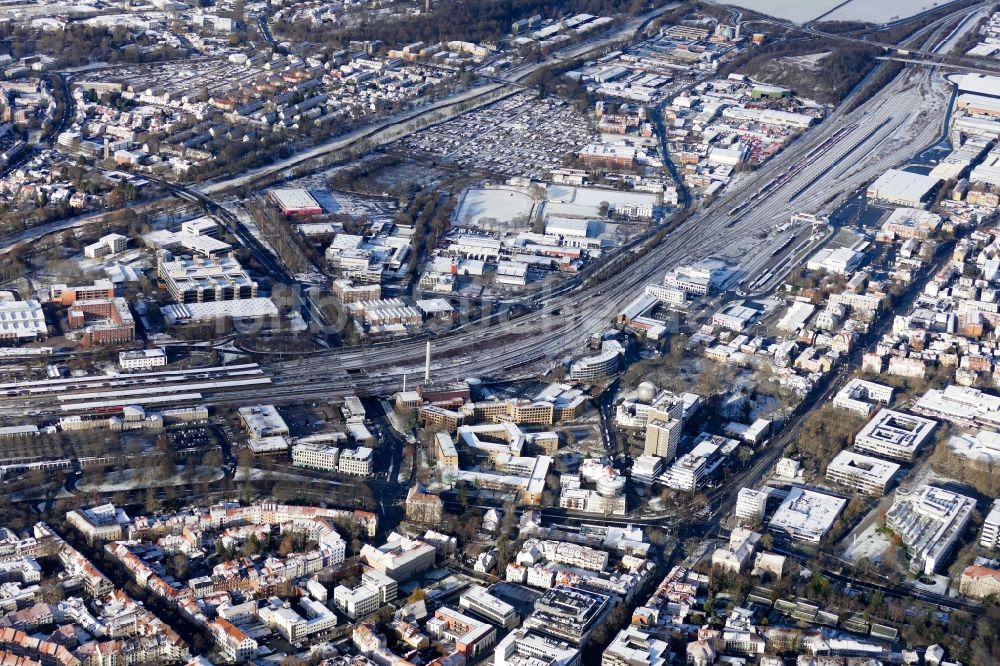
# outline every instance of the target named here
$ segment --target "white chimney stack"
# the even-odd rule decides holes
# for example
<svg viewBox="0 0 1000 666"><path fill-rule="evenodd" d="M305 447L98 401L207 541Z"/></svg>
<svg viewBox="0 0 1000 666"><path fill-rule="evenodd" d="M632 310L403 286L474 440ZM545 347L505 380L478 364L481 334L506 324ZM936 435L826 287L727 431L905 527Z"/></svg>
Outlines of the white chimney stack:
<svg viewBox="0 0 1000 666"><path fill-rule="evenodd" d="M431 380L430 374L431 360L431 342L428 340L426 344L425 369L425 376L424 378L425 384L429 384Z"/></svg>

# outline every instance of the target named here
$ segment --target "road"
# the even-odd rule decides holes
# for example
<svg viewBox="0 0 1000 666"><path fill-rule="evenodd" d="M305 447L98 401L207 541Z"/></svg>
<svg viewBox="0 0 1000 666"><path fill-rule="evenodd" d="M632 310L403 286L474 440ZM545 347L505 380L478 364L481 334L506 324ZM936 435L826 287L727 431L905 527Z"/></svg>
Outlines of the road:
<svg viewBox="0 0 1000 666"><path fill-rule="evenodd" d="M738 278L758 274L773 260L772 251L783 244L789 233L801 233L801 229L777 232L792 212L824 213L886 168L907 162L917 147L938 141L948 93L940 72L921 67L910 68L861 107L849 113L841 106L821 125L806 133L759 171L742 175L716 203L692 215L665 239L598 283L536 297L537 308L522 317L498 323L472 322L434 340L432 378L440 383L478 376L509 376L514 370L529 374L580 348L591 335L606 329L618 308L634 296L646 283L659 282L669 268L710 256L722 256L734 260ZM273 378L272 385L205 396L208 405L236 405L254 401L283 403L312 399L317 395L333 398L357 393L386 394L400 389L403 375L421 376L424 351L424 339L411 339L357 348L342 348L267 364ZM739 204L743 206L737 215L726 214ZM761 193L765 185L776 181L780 183ZM479 349L491 349L488 355L474 353ZM205 201L207 196L201 191L194 196ZM539 359L537 363L523 365L527 359ZM938 39L929 29L927 39Z"/></svg>
<svg viewBox="0 0 1000 666"><path fill-rule="evenodd" d="M359 129L269 165L250 170L237 176L213 180L197 188L200 192L214 197L233 189L260 183L275 177L287 177L288 172L301 167L312 168L326 160L332 160L361 148L362 152L391 143L421 128L447 120L467 111L488 105L520 91L524 82L541 69L605 50L632 38L650 22L680 3L672 3L631 19L607 36L593 39L562 49L543 59L510 70L499 80L473 88L429 105L418 107Z"/></svg>
<svg viewBox="0 0 1000 666"><path fill-rule="evenodd" d="M733 184L730 193L708 208L697 212L657 245L599 283L550 297L540 296L538 308L516 319L491 325L472 323L434 340L432 376L436 381L452 381L474 376L509 375L513 366L528 374L533 367L518 367L525 359L542 357L542 367L581 347L592 334L606 329L618 308L649 282L659 282L670 267L729 251L741 274L753 275L770 262L772 249L783 244L786 234L776 232L793 211L824 212L886 168L907 162L917 147L938 141L947 93L940 74L923 68L909 70L862 107L850 113L835 111L825 123L807 133L763 168ZM268 363L274 384L243 391L206 396L208 404L235 405L257 400L280 403L311 399L318 393L330 398L359 392L388 393L400 389L403 375L420 376L425 348L422 339L319 352L312 356ZM735 217L726 212L760 191L763 185L781 176L782 184L757 197ZM846 139L816 154L835 134L853 126ZM473 352L489 348L488 356ZM882 128L869 134L870 127ZM930 112L920 110L928 104Z"/></svg>
<svg viewBox="0 0 1000 666"><path fill-rule="evenodd" d="M780 246L787 236L774 230L794 211L826 213L838 202L888 167L907 162L915 147L936 142L942 129L939 123L948 96L941 75L924 69L910 70L863 107L849 114L835 112L827 122L807 134L758 172L734 184L731 193L706 210L699 211L655 247L600 283L548 298L539 296L539 308L517 319L488 327L472 324L435 340L432 374L438 382L499 374L527 358L544 355L547 363L579 348L591 335L606 328L618 308L648 282L659 282L670 267L720 253L735 261L741 275L755 275L771 260L771 249ZM424 352L422 339L323 352L311 357L270 364L276 378L274 386L246 395L246 399L292 400L305 398L316 390L342 395L355 391L396 391L404 373L419 377ZM733 220L725 213L779 176L787 176L781 185L758 197ZM804 157L845 127L855 126L847 139L804 162ZM482 348L492 349L488 356L469 353ZM869 135L871 127L882 128Z"/></svg>

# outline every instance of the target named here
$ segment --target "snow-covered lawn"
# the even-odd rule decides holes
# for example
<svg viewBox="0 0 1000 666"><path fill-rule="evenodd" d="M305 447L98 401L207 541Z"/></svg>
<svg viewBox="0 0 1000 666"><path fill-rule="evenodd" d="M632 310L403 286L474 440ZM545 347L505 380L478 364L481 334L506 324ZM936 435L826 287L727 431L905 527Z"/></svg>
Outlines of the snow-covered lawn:
<svg viewBox="0 0 1000 666"><path fill-rule="evenodd" d="M155 476L151 478L143 478L140 473L132 469L109 473L103 481L97 483L89 482L77 484L77 490L84 492L98 491L103 493L133 490L138 488L176 486L187 485L193 483L213 482L223 478L223 472L219 468L198 466L192 479L187 479L179 473L165 479ZM184 470L181 465L178 470Z"/></svg>

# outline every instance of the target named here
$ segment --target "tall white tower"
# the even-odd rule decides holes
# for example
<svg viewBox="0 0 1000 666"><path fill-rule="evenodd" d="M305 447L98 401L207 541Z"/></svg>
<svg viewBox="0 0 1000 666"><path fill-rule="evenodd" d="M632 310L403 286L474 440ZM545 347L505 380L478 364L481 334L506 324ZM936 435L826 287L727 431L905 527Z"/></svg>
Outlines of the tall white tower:
<svg viewBox="0 0 1000 666"><path fill-rule="evenodd" d="M430 374L431 360L431 342L428 340L426 344L425 365L425 373L424 380L425 384L429 384L431 380Z"/></svg>

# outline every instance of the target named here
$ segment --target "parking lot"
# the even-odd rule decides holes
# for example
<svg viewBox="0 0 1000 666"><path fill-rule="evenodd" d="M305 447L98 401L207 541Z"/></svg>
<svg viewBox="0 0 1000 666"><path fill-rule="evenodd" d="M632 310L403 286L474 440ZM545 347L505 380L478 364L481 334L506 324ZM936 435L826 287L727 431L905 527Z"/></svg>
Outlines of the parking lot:
<svg viewBox="0 0 1000 666"><path fill-rule="evenodd" d="M485 172L504 177L521 176L539 179L550 169L562 166L565 159L598 136L589 119L567 103L556 100L538 100L535 93L526 91L481 109L464 114L448 122L428 128L396 143L393 147L397 152L417 154L442 159L465 170Z"/></svg>

